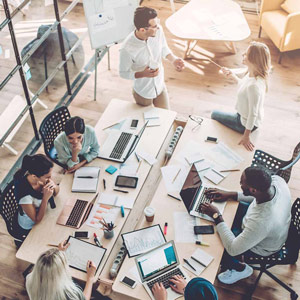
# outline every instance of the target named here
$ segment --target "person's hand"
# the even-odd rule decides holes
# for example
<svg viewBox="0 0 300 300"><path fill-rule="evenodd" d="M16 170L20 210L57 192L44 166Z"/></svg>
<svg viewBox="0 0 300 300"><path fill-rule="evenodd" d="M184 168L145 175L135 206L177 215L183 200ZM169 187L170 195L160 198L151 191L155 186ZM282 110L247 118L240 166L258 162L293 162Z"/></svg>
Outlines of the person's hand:
<svg viewBox="0 0 300 300"><path fill-rule="evenodd" d="M142 74L141 78L142 77L147 77L149 78L158 76L159 70L159 68L155 69L148 68L150 67L148 66L144 69L145 70L141 72Z"/></svg>
<svg viewBox="0 0 300 300"><path fill-rule="evenodd" d="M94 279L96 271L96 266L92 261L88 260L86 269L87 271L87 279Z"/></svg>
<svg viewBox="0 0 300 300"><path fill-rule="evenodd" d="M249 136L246 136L244 134L241 140L241 141L237 144L242 145L249 151L253 151L255 146L254 145L251 141Z"/></svg>
<svg viewBox="0 0 300 300"><path fill-rule="evenodd" d="M55 189L56 185L52 179L48 179L46 185L44 186L51 188L51 189Z"/></svg>
<svg viewBox="0 0 300 300"><path fill-rule="evenodd" d="M227 191L225 191L215 188L210 188L205 191L205 195L212 197L210 199L213 203L213 201L218 202L222 202L227 200L230 198L234 198L234 197L236 193Z"/></svg>
<svg viewBox="0 0 300 300"><path fill-rule="evenodd" d="M211 217L216 213L219 213L219 209L213 205L209 203L202 203L200 207L201 213L203 213Z"/></svg>
<svg viewBox="0 0 300 300"><path fill-rule="evenodd" d="M60 251L64 251L69 247L70 243L67 243L66 239L65 241L64 241L60 243L59 242L58 248Z"/></svg>
<svg viewBox="0 0 300 300"><path fill-rule="evenodd" d="M75 171L81 167L86 164L86 160L85 160L81 162L68 169L65 173L67 174L75 172Z"/></svg>
<svg viewBox="0 0 300 300"><path fill-rule="evenodd" d="M159 283L155 283L153 287L152 288L152 292L155 299L156 300L167 300L167 292L165 288L161 282Z"/></svg>
<svg viewBox="0 0 300 300"><path fill-rule="evenodd" d="M47 201L53 196L54 190L52 187L51 189L47 183L44 187L43 185L43 199L45 199Z"/></svg>
<svg viewBox="0 0 300 300"><path fill-rule="evenodd" d="M223 74L227 77L229 77L233 76L233 72L228 68L224 67L222 67L221 70Z"/></svg>
<svg viewBox="0 0 300 300"><path fill-rule="evenodd" d="M78 154L82 149L82 144L80 143L75 144L77 145L72 145L72 154L77 155L78 155Z"/></svg>
<svg viewBox="0 0 300 300"><path fill-rule="evenodd" d="M180 294L184 294L184 290L187 284L186 280L181 276L179 275L174 275L169 281L175 285L170 284L171 289Z"/></svg>
<svg viewBox="0 0 300 300"><path fill-rule="evenodd" d="M180 71L179 72L183 70L185 67L184 61L180 58L176 58L173 62L174 68L175 66L176 71Z"/></svg>

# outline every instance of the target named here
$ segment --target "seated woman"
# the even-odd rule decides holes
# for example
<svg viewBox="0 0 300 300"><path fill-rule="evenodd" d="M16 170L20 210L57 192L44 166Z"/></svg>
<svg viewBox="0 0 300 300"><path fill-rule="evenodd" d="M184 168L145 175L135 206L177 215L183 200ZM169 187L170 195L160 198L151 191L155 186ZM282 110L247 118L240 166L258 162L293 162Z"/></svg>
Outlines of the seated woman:
<svg viewBox="0 0 300 300"><path fill-rule="evenodd" d="M185 279L179 275L175 275L170 281L172 284L169 286L176 292L183 295L185 300L218 300L218 296L216 291L214 287L210 282L203 278L195 278L191 280L187 283ZM167 300L167 292L162 283L155 283L152 290L155 300Z"/></svg>
<svg viewBox="0 0 300 300"><path fill-rule="evenodd" d="M236 131L243 134L243 136L239 144L242 144L247 150L252 151L254 146L250 139L250 133L261 126L264 114L264 109L263 109L265 94L267 90L267 83L268 77L271 67L271 61L270 52L268 48L265 44L257 42L251 42L249 47L243 55L243 64L247 66L248 68L246 75L241 79L236 76L232 71L227 68L221 68L225 76L234 78L238 83L238 87L236 108L237 112L233 113L224 112L215 110L211 113L211 118Z"/></svg>
<svg viewBox="0 0 300 300"><path fill-rule="evenodd" d="M27 155L24 156L21 169L16 172L14 178L16 197L21 208L18 214L18 222L21 230L20 234L26 236L35 224L39 223L42 219L44 217L49 200L58 193L59 187L55 184L51 178L53 164L43 153L31 156Z"/></svg>
<svg viewBox="0 0 300 300"><path fill-rule="evenodd" d="M98 156L99 148L100 148L98 143L94 129L88 125L85 126L84 120L81 118L76 116L69 119L66 123L64 131L58 135L54 142L54 146L57 152L58 161L67 166L69 172L73 172L94 159Z"/></svg>
<svg viewBox="0 0 300 300"><path fill-rule="evenodd" d="M57 249L51 249L42 254L38 259L31 273L26 276L26 289L29 296L30 300L89 300L91 296L96 267L92 261L88 261L87 266L87 279L85 287L83 291L79 286L75 284L72 280L64 251L67 249L68 245L64 246L62 242Z"/></svg>

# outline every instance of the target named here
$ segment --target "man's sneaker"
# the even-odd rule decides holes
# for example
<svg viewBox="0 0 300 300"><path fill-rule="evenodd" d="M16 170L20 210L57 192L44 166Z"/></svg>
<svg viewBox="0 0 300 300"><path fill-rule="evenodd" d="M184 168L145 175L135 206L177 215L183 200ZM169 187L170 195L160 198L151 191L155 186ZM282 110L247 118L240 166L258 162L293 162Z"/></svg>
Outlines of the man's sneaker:
<svg viewBox="0 0 300 300"><path fill-rule="evenodd" d="M232 284L240 280L248 277L252 275L253 271L253 268L246 264L244 265L246 266L245 269L243 271L239 272L235 270L229 270L229 269L224 272L219 274L218 277L219 281L220 281L225 284Z"/></svg>

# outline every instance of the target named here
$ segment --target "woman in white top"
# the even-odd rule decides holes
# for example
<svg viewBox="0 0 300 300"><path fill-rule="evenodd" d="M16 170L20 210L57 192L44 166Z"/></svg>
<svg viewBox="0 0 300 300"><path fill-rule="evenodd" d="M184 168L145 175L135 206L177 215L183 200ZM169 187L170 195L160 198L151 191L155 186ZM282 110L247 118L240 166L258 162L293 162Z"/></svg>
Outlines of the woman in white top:
<svg viewBox="0 0 300 300"><path fill-rule="evenodd" d="M92 261L88 261L87 266L87 278L85 287L83 291L79 286L74 283L70 274L69 268L64 251L67 249L68 245L61 243L58 249L50 249L41 255L38 259L31 273L26 276L26 289L29 296L30 300L89 300L91 296L96 267Z"/></svg>
<svg viewBox="0 0 300 300"><path fill-rule="evenodd" d="M258 42L251 42L247 50L243 55L243 64L247 66L248 68L246 75L241 79L236 76L230 69L223 67L222 70L225 76L234 78L238 83L238 88L236 108L237 113L230 113L218 111L216 110L211 113L211 118L238 132L244 134L239 144L242 144L247 150L252 151L254 146L250 139L251 132L257 129L262 123L264 112L263 107L265 95L267 88L267 81L271 66L271 60L269 48L265 44Z"/></svg>

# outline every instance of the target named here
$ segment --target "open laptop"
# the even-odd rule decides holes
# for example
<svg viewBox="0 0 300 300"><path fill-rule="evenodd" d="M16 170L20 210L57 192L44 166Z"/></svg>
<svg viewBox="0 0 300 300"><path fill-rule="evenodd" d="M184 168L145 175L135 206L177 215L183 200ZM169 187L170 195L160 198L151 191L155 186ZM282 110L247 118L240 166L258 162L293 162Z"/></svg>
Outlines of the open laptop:
<svg viewBox="0 0 300 300"><path fill-rule="evenodd" d="M58 218L56 223L62 225L75 228L80 228L85 221L86 221L93 206L98 196L98 192L95 197L94 197L92 201L82 200L74 198L70 198L64 206L62 211Z"/></svg>
<svg viewBox="0 0 300 300"><path fill-rule="evenodd" d="M101 158L113 161L124 163L131 154L132 154L136 147L146 127L148 122L146 122L137 135L130 132L115 130L112 129L109 134L103 145L100 147L100 151L98 157Z"/></svg>
<svg viewBox="0 0 300 300"><path fill-rule="evenodd" d="M207 215L200 212L200 207L202 203L207 202L211 202L211 197L205 194L205 192L209 187L202 185L202 181L196 168L195 164L193 164L189 172L181 190L180 195L189 214L193 216L202 218L213 222L213 219ZM213 204L219 209L220 213L223 213L226 203L227 202L214 202Z"/></svg>
<svg viewBox="0 0 300 300"><path fill-rule="evenodd" d="M167 297L168 300L172 300L181 297L182 295L177 293L170 288L170 284L169 279L175 275L180 275L187 279L188 279L188 276L179 264L179 259L175 247L174 241L170 241L136 257L135 260L136 264L142 283L152 300L155 300L152 293L152 289L153 285L157 282L162 282L166 288L168 296Z"/></svg>

